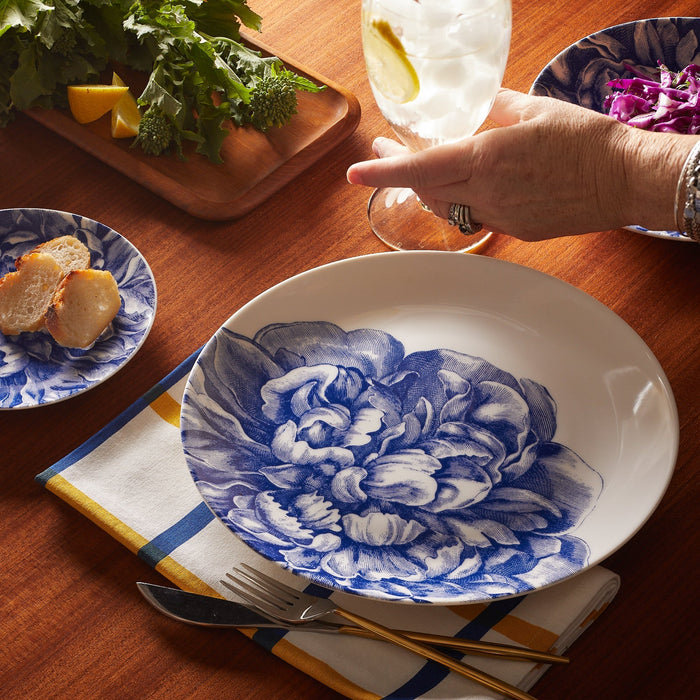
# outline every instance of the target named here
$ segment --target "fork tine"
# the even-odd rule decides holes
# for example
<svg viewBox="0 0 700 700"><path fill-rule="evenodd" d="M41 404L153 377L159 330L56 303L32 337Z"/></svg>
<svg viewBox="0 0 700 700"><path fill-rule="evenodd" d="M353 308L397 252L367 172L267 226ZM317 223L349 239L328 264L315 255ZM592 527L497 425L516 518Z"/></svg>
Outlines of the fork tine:
<svg viewBox="0 0 700 700"><path fill-rule="evenodd" d="M273 587L265 584L265 582L260 580L255 576L249 574L235 567L234 572L238 574L237 583L245 588L254 595L262 596L265 599L281 608L286 607L292 603L296 600L289 600L289 596L285 595L283 590L281 593ZM231 574L227 574L228 578L233 578Z"/></svg>
<svg viewBox="0 0 700 700"><path fill-rule="evenodd" d="M250 595L238 585L234 585L228 581L221 579L220 583L230 590L240 598L266 615L270 615L274 617L279 613L279 607L268 603L262 600L258 595L254 596ZM227 576L238 584L242 583L237 579L227 574Z"/></svg>
<svg viewBox="0 0 700 700"><path fill-rule="evenodd" d="M301 600L301 592L282 583L271 577L253 569L250 565L243 563L241 566L248 571L243 571L239 568L235 569L238 573L248 577L260 586L264 586L271 593L273 589L279 595L280 599L291 598L291 600L286 601L290 604Z"/></svg>
<svg viewBox="0 0 700 700"><path fill-rule="evenodd" d="M287 603L281 598L275 595L267 590L256 585L250 585L256 583L254 579L246 579L234 576L230 572L225 575L235 586L223 580L221 582L238 595L250 602L261 607L265 606L277 614L283 611L287 607ZM241 574L241 572L234 569L237 573Z"/></svg>

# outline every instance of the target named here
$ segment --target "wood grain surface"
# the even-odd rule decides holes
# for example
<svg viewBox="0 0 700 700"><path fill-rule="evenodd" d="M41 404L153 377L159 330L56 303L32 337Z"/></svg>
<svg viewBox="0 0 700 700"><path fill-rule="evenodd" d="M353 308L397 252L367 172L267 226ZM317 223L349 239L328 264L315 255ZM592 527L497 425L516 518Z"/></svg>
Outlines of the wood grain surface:
<svg viewBox="0 0 700 700"><path fill-rule="evenodd" d="M206 221L191 215L24 114L0 132L0 207L43 207L79 213L109 225L131 240L148 260L159 286L158 314L151 334L137 356L108 382L68 402L41 408L0 413L0 693L6 698L202 698L318 700L339 697L235 631L213 631L181 625L154 612L137 593L136 580L164 583L164 579L91 522L34 482L34 476L73 450L127 407L203 343L237 309L269 287L293 275L331 261L386 250L368 228L365 215L368 190L346 184L344 171L352 162L370 157L373 138L392 134L374 104L364 70L359 34L359 0L298 0L294 3L251 0L251 6L264 17L261 41L356 95L363 114L357 129L252 210L234 221ZM636 330L661 362L675 393L680 421L680 448L675 473L664 499L639 533L604 563L622 577L622 589L608 610L570 650L570 666L550 669L532 691L541 700L693 698L697 657L698 520L700 447L700 247L617 230L530 244L496 235L481 254L527 265L567 281L604 303ZM698 4L690 0L627 0L622 4L601 0L513 0L513 40L504 85L526 92L542 67L561 50L587 34L615 24L640 18L693 14Z"/></svg>

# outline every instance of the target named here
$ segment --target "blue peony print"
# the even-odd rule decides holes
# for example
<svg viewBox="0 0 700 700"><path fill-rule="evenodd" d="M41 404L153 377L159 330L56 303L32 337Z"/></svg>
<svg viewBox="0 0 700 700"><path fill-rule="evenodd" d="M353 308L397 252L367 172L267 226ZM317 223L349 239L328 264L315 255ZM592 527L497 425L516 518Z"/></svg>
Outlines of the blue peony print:
<svg viewBox="0 0 700 700"><path fill-rule="evenodd" d="M390 600L436 601L482 599L515 594L559 580L581 569L589 558L586 543L572 534L595 505L602 488L602 477L569 448L554 441L557 406L545 387L530 379L517 379L483 359L443 348L405 354L403 345L388 333L374 329L344 330L326 321L268 325L251 339L224 329L207 345L191 375L183 404L183 447L196 484L213 511L258 552L321 584Z"/></svg>

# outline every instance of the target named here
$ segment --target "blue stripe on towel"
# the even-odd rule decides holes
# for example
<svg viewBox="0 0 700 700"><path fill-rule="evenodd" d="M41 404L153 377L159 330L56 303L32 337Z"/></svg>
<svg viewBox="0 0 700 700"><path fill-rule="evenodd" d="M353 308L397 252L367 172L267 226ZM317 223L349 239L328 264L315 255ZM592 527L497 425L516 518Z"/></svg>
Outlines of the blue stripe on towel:
<svg viewBox="0 0 700 700"><path fill-rule="evenodd" d="M488 605L484 611L470 622L458 633L453 636L466 639L480 639L494 626L509 614L518 604L524 600L525 596L520 596L496 601Z"/></svg>
<svg viewBox="0 0 700 700"><path fill-rule="evenodd" d="M482 638L491 628L510 613L525 597L521 596L496 601L488 605L486 609L457 633L455 637L478 640ZM428 692L441 682L450 672L447 668L435 662L429 661L406 683L386 697L392 700L412 700ZM441 649L443 653L458 659L462 658L463 654L455 650Z"/></svg>
<svg viewBox="0 0 700 700"><path fill-rule="evenodd" d="M202 502L177 522L166 530L161 533L148 543L139 549L136 555L150 565L154 567L164 558L199 532L211 522L215 516L206 504Z"/></svg>
<svg viewBox="0 0 700 700"><path fill-rule="evenodd" d="M287 630L280 628L261 628L254 633L252 639L268 651L272 651L273 647L287 634Z"/></svg>

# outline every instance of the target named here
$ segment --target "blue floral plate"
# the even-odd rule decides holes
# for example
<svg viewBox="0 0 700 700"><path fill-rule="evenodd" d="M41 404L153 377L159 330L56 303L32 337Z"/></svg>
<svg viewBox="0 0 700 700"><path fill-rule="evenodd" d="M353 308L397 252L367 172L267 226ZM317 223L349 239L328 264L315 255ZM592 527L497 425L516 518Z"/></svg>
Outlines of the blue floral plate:
<svg viewBox="0 0 700 700"><path fill-rule="evenodd" d="M13 337L0 334L0 409L21 409L50 404L70 398L97 385L113 375L132 357L146 339L153 323L156 307L156 285L149 266L136 248L118 233L105 225L81 216L60 211L40 209L0 209L0 276L14 270L16 259L44 241L63 235L76 235L91 251L91 267L111 271L117 283L123 305L114 320L91 348L85 350L60 347L47 332L23 333Z"/></svg>
<svg viewBox="0 0 700 700"><path fill-rule="evenodd" d="M700 17L669 17L646 19L617 25L600 31L583 38L560 53L542 70L531 87L531 94L549 96L604 113L603 104L606 96L613 91L606 84L616 78L633 77L624 65L631 65L652 75L661 60L670 70L679 71L691 63L700 63ZM627 226L629 230L652 236L688 242L693 241L676 231L654 231L638 226Z"/></svg>
<svg viewBox="0 0 700 700"><path fill-rule="evenodd" d="M610 310L572 286L525 267L486 257L437 252L392 252L350 259L314 269L271 288L236 312L204 347L188 379L183 402L181 429L186 462L206 504L231 530L257 552L309 580L332 589L384 600L456 604L521 594L559 582L603 560L642 527L664 493L674 467L678 443L678 419L671 389L659 363L638 335Z"/></svg>

